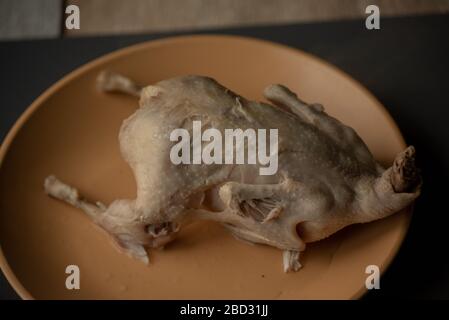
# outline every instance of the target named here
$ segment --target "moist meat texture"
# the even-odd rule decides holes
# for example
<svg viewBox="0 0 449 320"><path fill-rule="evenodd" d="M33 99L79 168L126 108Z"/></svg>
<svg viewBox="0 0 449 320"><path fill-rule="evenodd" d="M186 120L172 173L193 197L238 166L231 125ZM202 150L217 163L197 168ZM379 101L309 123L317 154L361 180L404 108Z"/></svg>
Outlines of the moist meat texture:
<svg viewBox="0 0 449 320"><path fill-rule="evenodd" d="M76 189L62 182L52 175L45 180L44 185L46 193L79 208L113 236L123 252L148 264L147 248L161 247L176 238L177 232L185 225L198 219L214 220L223 225L238 239L273 246L283 250L284 272L297 271L300 267L300 254L306 247L306 243L320 240L351 224L368 222L386 217L410 205L419 196L421 180L415 165L415 149L411 146L398 154L391 167L385 169L377 163L365 144L354 130L328 115L321 104L308 104L284 86L275 84L265 88L264 95L271 104L248 100L224 87L213 79L201 76L183 76L162 81L144 88L121 75L103 71L98 78L98 86L102 91L127 93L140 98L138 110L123 122L119 135L122 156L133 170L137 186L137 198L116 200L107 206L99 202L91 203L80 197ZM278 171L271 175L260 175L261 164L175 164L170 161L170 151L176 142L170 140L170 132L181 127L191 133L194 121L201 121L202 129L215 128L224 135L224 129L278 129ZM204 148L209 142L202 142Z"/></svg>

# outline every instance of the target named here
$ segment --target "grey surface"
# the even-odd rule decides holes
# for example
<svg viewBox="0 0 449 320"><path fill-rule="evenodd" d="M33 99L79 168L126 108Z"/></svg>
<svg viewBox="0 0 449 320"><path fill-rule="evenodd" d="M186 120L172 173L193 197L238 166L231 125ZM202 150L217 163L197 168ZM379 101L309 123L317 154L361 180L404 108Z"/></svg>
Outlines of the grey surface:
<svg viewBox="0 0 449 320"><path fill-rule="evenodd" d="M449 118L449 44L447 37L449 33L449 15L437 16L383 19L381 31L367 31L362 20L331 23L257 27L221 30L213 32L243 35L267 39L296 47L317 55L341 68L363 84L385 105L398 124L408 143L415 145L418 153L418 165L423 169L424 183L423 194L417 201L409 232L397 256L381 280L381 290L370 291L365 297L369 299L386 298L449 298L449 258L447 254L447 228L449 221L447 210L447 187L449 179L449 147L447 122ZM138 42L163 37L169 34L151 35L0 43L0 78L1 98L0 139L4 136L23 111L40 93L68 72L94 58L118 48ZM17 297L10 287L0 281L0 299Z"/></svg>
<svg viewBox="0 0 449 320"><path fill-rule="evenodd" d="M0 39L4 40L11 39L42 38L55 38L61 35L62 4L63 0L0 0Z"/></svg>
<svg viewBox="0 0 449 320"><path fill-rule="evenodd" d="M449 0L292 0L134 0L130 1L112 0L0 0L0 39L27 39L54 38L62 36L97 35L133 33L148 33L164 31L194 30L267 24L273 25L278 24L337 20L366 17L365 8L373 4L380 8L381 17L444 13L449 13ZM71 4L79 5L80 10L81 30L68 30L64 29L65 7Z"/></svg>
<svg viewBox="0 0 449 320"><path fill-rule="evenodd" d="M116 0L67 0L67 3L79 5L82 17L81 28L77 30L66 30L66 34L70 36L133 33L148 33L162 31L193 30L266 24L273 25L277 24L339 20L366 17L365 8L372 4L379 6L382 17L404 15L439 13L449 12L449 0L317 0L191 0L134 0L130 1Z"/></svg>

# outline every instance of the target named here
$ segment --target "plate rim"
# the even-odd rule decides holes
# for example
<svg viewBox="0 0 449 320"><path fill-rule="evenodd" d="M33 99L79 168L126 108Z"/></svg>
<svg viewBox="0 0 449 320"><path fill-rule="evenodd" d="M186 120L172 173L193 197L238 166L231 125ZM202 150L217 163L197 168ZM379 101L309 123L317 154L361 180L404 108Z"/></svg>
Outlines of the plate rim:
<svg viewBox="0 0 449 320"><path fill-rule="evenodd" d="M405 150L406 142L398 126L391 115L382 103L363 85L343 70L320 57L300 49L276 42L255 37L226 34L221 34L209 33L207 34L197 34L170 36L141 42L117 49L113 51L97 57L67 73L48 88L35 99L25 110L14 123L8 132L0 146L0 171L2 167L4 159L15 138L19 132L32 115L49 98L61 88L90 69L124 55L148 48L183 42L219 40L251 42L260 45L269 46L286 51L294 55L300 55L323 65L339 75L356 87L374 103L383 116L400 140L400 143ZM35 299L31 294L23 285L16 276L9 264L3 252L1 242L0 244L0 268L11 286L22 299L29 300ZM399 240L391 248L390 252L384 261L381 267L381 275L383 275L389 267L397 254L404 241L410 225L412 209L407 213L407 218L399 236ZM349 299L359 299L369 290L362 284L358 291L353 294Z"/></svg>

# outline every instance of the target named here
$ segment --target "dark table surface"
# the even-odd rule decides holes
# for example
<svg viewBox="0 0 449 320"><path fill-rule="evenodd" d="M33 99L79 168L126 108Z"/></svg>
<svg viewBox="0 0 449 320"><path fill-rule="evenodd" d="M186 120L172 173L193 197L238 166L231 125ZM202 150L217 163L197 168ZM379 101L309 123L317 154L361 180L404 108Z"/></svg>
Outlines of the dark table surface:
<svg viewBox="0 0 449 320"><path fill-rule="evenodd" d="M276 26L266 26L210 31L217 34L234 34L265 39L289 45L317 55L342 69L364 85L384 104L398 124L408 143L415 145L418 153L418 165L422 168L424 180L423 193L417 202L409 231L400 251L381 280L381 290L371 290L364 299L391 298L449 298L449 242L446 237L449 220L447 196L449 176L449 116L449 15L381 19L381 30L366 30L364 20L325 23ZM119 48L139 42L174 35L166 34L142 35L12 42L0 42L0 80L1 96L0 139L3 139L15 121L35 98L56 81L69 72L92 59ZM19 299L15 292L0 273L0 299Z"/></svg>

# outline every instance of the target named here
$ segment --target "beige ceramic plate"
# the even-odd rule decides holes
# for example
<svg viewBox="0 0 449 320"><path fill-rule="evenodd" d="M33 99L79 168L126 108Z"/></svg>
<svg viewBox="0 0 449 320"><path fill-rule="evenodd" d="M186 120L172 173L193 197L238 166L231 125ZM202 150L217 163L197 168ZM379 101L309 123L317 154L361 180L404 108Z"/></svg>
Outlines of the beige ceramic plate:
<svg viewBox="0 0 449 320"><path fill-rule="evenodd" d="M350 227L321 242L309 245L303 260L304 268L298 273L286 274L282 272L281 252L271 247L245 244L234 239L218 225L210 223L196 223L182 231L179 239L162 251L151 252L151 264L147 266L117 251L108 236L79 211L45 195L41 186L45 177L53 173L77 187L88 197L107 203L117 198L134 198L136 190L132 173L120 156L117 136L122 121L136 110L137 101L127 96L101 94L95 90L94 80L99 71L106 68L121 72L143 84L150 84L163 79L186 74L199 74L213 77L229 88L251 99L262 99L262 90L270 83L284 83L308 102L322 102L330 114L355 128L379 161L389 165L396 154L406 146L394 122L376 99L355 81L337 69L318 59L303 52L268 42L231 36L187 36L154 41L133 46L102 57L73 72L54 85L35 101L17 122L1 146L0 159L0 260L2 269L17 292L24 298L88 299L101 298L177 299L181 298L232 299L272 299L359 298L365 291L366 265L374 264L385 270L399 248L409 224L409 213L401 213L374 223ZM66 265L77 264L81 271L81 289L69 291L65 287Z"/></svg>

